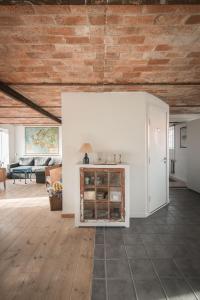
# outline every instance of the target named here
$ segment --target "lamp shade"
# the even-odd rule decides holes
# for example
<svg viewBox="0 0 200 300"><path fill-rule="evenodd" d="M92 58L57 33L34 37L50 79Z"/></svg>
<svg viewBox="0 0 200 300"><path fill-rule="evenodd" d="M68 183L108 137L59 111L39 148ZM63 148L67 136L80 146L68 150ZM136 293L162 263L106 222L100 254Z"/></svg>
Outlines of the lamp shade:
<svg viewBox="0 0 200 300"><path fill-rule="evenodd" d="M93 151L92 147L90 143L85 143L81 146L80 151L80 153L92 153Z"/></svg>

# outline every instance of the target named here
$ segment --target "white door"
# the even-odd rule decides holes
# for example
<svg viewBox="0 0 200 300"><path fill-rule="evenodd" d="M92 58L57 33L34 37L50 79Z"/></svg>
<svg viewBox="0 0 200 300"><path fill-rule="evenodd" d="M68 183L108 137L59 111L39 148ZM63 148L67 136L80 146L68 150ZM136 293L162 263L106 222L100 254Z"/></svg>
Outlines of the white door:
<svg viewBox="0 0 200 300"><path fill-rule="evenodd" d="M167 202L168 194L168 166L168 156L167 152L168 142L167 143L168 135L168 112L164 108L156 106L149 106L149 128L148 135L149 133L148 142L149 147L148 152L149 157L148 178L149 213L157 209L163 205Z"/></svg>

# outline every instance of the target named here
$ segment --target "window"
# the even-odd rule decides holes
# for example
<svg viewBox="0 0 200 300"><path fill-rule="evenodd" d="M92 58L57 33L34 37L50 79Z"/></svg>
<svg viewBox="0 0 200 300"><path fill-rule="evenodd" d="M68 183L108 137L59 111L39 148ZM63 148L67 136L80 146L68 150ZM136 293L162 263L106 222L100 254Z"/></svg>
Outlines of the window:
<svg viewBox="0 0 200 300"><path fill-rule="evenodd" d="M1 129L0 127L0 166L7 167L7 166L9 163L9 143L8 134L8 130L4 129Z"/></svg>
<svg viewBox="0 0 200 300"><path fill-rule="evenodd" d="M174 132L175 126L173 125L174 126L170 126L169 129L169 149L174 149Z"/></svg>

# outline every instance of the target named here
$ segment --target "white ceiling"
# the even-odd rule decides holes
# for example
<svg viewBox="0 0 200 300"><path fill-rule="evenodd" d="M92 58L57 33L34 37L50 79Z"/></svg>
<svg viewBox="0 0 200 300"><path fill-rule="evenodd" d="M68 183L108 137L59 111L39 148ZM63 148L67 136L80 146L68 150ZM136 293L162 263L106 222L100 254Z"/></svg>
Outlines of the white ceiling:
<svg viewBox="0 0 200 300"><path fill-rule="evenodd" d="M200 118L200 114L173 114L172 116L171 114L169 118L170 122L188 122L193 120L198 119Z"/></svg>

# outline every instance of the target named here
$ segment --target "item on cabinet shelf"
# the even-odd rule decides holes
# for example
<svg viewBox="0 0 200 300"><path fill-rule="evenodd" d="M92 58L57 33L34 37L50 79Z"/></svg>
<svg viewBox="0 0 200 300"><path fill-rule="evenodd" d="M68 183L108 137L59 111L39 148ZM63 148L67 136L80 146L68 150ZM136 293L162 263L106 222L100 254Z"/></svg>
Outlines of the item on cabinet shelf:
<svg viewBox="0 0 200 300"><path fill-rule="evenodd" d="M102 204L97 204L97 219L108 219L108 205L106 204L100 203Z"/></svg>
<svg viewBox="0 0 200 300"><path fill-rule="evenodd" d="M90 177L85 177L85 185L89 185L90 183Z"/></svg>
<svg viewBox="0 0 200 300"><path fill-rule="evenodd" d="M92 173L86 173L84 176L84 184L87 185L94 185L95 181L95 178L94 173L90 172Z"/></svg>
<svg viewBox="0 0 200 300"><path fill-rule="evenodd" d="M104 192L97 192L96 197L97 200L103 200L104 198Z"/></svg>
<svg viewBox="0 0 200 300"><path fill-rule="evenodd" d="M117 163L111 162L103 162L101 163L95 162L94 165L117 165Z"/></svg>
<svg viewBox="0 0 200 300"><path fill-rule="evenodd" d="M94 200L95 198L95 191L85 191L84 194L84 200Z"/></svg>
<svg viewBox="0 0 200 300"><path fill-rule="evenodd" d="M97 176L97 183L96 181L97 185L102 185L102 178L99 176Z"/></svg>
<svg viewBox="0 0 200 300"><path fill-rule="evenodd" d="M87 219L94 219L94 210L92 209L84 209L84 218Z"/></svg>
<svg viewBox="0 0 200 300"><path fill-rule="evenodd" d="M111 218L115 219L119 219L120 217L120 212L119 208L113 208L110 213Z"/></svg>
<svg viewBox="0 0 200 300"><path fill-rule="evenodd" d="M108 219L108 211L105 209L98 209L97 212L97 218L100 219Z"/></svg>
<svg viewBox="0 0 200 300"><path fill-rule="evenodd" d="M97 175L96 184L99 186L103 186L101 185L106 186L108 185L108 174L104 173L96 173L99 175Z"/></svg>
<svg viewBox="0 0 200 300"><path fill-rule="evenodd" d="M113 156L114 160L113 158L113 163L116 164L116 154L114 154Z"/></svg>
<svg viewBox="0 0 200 300"><path fill-rule="evenodd" d="M83 164L89 164L89 160L88 153L92 153L93 151L92 147L90 143L85 143L81 146L80 151L81 153L85 153L85 155L83 159Z"/></svg>
<svg viewBox="0 0 200 300"><path fill-rule="evenodd" d="M119 163L120 165L122 163L121 158L122 160L122 156L123 155L119 154Z"/></svg>
<svg viewBox="0 0 200 300"><path fill-rule="evenodd" d="M121 192L119 191L111 191L110 194L110 201L113 202L121 202Z"/></svg>
<svg viewBox="0 0 200 300"><path fill-rule="evenodd" d="M102 191L98 191L96 194L96 199L99 200L107 200L108 198L108 192L106 191L107 192Z"/></svg>
<svg viewBox="0 0 200 300"><path fill-rule="evenodd" d="M95 178L96 177L92 176L90 178L90 185L94 185L95 183Z"/></svg>

